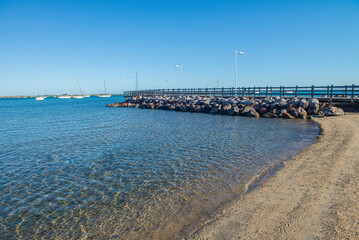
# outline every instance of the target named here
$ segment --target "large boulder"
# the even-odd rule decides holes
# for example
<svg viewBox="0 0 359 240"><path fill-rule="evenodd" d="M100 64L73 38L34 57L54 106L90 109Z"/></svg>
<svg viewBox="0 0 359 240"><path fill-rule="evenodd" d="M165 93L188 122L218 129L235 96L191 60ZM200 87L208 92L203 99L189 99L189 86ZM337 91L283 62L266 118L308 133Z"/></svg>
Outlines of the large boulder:
<svg viewBox="0 0 359 240"><path fill-rule="evenodd" d="M340 116L345 114L343 110L344 109L342 109L338 107L331 107L327 109L324 114L326 116Z"/></svg>
<svg viewBox="0 0 359 240"><path fill-rule="evenodd" d="M106 105L106 107L121 107L122 105L122 103L120 102L116 102L111 104Z"/></svg>
<svg viewBox="0 0 359 240"><path fill-rule="evenodd" d="M319 100L317 99L312 98L308 100L308 109L307 113L311 115L315 115L318 114L319 108Z"/></svg>
<svg viewBox="0 0 359 240"><path fill-rule="evenodd" d="M251 100L247 100L242 103L246 106L248 106L253 105L255 102L255 100L249 99Z"/></svg>
<svg viewBox="0 0 359 240"><path fill-rule="evenodd" d="M306 119L307 117L307 112L303 109L305 108L299 107L297 110L297 114L299 118Z"/></svg>
<svg viewBox="0 0 359 240"><path fill-rule="evenodd" d="M180 111L183 112L187 112L188 110L187 106L184 105L180 107Z"/></svg>
<svg viewBox="0 0 359 240"><path fill-rule="evenodd" d="M283 115L287 113L287 110L285 109L281 109L277 111L276 112L279 117L283 117Z"/></svg>
<svg viewBox="0 0 359 240"><path fill-rule="evenodd" d="M220 107L213 107L210 112L210 113L214 114L218 114L220 111Z"/></svg>
<svg viewBox="0 0 359 240"><path fill-rule="evenodd" d="M303 109L307 109L309 104L307 100L305 99L301 99L300 102L299 106L303 108Z"/></svg>
<svg viewBox="0 0 359 240"><path fill-rule="evenodd" d="M235 115L238 115L239 113L239 108L236 106L234 106L234 107L228 110L228 115L233 115L231 116Z"/></svg>
<svg viewBox="0 0 359 240"><path fill-rule="evenodd" d="M206 105L202 106L201 112L204 113L209 113L211 110L211 106L209 105Z"/></svg>
<svg viewBox="0 0 359 240"><path fill-rule="evenodd" d="M222 108L220 112L220 114L227 115L230 109L232 109L232 105L230 104L225 104L227 105L222 106Z"/></svg>
<svg viewBox="0 0 359 240"><path fill-rule="evenodd" d="M259 114L262 115L268 112L267 108L263 107L262 106L259 110Z"/></svg>
<svg viewBox="0 0 359 240"><path fill-rule="evenodd" d="M260 116L254 109L254 108L251 109L251 110L247 112L245 116L250 117L260 118L258 117Z"/></svg>

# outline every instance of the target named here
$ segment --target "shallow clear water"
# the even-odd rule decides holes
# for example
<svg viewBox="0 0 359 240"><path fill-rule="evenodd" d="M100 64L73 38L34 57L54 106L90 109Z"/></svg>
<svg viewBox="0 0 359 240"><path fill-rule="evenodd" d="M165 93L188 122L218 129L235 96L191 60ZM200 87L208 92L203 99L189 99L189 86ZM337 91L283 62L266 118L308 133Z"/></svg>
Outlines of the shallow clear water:
<svg viewBox="0 0 359 240"><path fill-rule="evenodd" d="M178 238L193 228L201 220L207 217L220 206L243 193L249 181L264 170L313 143L318 133L318 126L312 122L303 120L261 119L168 111L121 108L105 108L106 104L121 100L120 97L102 98L93 97L81 99L63 99L49 98L42 101L31 99L0 99L0 239L72 239L86 238L117 239L159 239Z"/></svg>

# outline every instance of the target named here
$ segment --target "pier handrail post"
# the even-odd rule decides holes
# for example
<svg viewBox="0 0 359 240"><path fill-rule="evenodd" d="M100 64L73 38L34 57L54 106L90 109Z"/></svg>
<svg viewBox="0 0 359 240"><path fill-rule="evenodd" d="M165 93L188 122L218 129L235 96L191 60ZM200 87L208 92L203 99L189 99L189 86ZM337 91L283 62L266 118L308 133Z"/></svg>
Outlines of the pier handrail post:
<svg viewBox="0 0 359 240"><path fill-rule="evenodd" d="M270 88L270 97L272 97L272 85Z"/></svg>
<svg viewBox="0 0 359 240"><path fill-rule="evenodd" d="M333 94L333 85L331 85L330 101L331 100L332 102Z"/></svg>
<svg viewBox="0 0 359 240"><path fill-rule="evenodd" d="M314 98L314 85L312 85L311 88L311 98Z"/></svg>
<svg viewBox="0 0 359 240"><path fill-rule="evenodd" d="M280 86L279 97L282 97L282 86Z"/></svg>
<svg viewBox="0 0 359 240"><path fill-rule="evenodd" d="M327 96L328 98L330 94L329 93L329 85L327 85Z"/></svg>
<svg viewBox="0 0 359 240"><path fill-rule="evenodd" d="M345 98L347 98L347 93L348 87L349 86L345 85Z"/></svg>
<svg viewBox="0 0 359 240"><path fill-rule="evenodd" d="M266 99L268 96L268 86L266 86Z"/></svg>
<svg viewBox="0 0 359 240"><path fill-rule="evenodd" d="M355 87L353 83L352 88L352 95L351 93L352 97L351 95L351 101L354 102L354 87Z"/></svg>
<svg viewBox="0 0 359 240"><path fill-rule="evenodd" d="M256 87L254 85L253 92L253 96L255 99L256 93Z"/></svg>
<svg viewBox="0 0 359 240"><path fill-rule="evenodd" d="M295 95L296 99L298 96L298 86L296 84Z"/></svg>

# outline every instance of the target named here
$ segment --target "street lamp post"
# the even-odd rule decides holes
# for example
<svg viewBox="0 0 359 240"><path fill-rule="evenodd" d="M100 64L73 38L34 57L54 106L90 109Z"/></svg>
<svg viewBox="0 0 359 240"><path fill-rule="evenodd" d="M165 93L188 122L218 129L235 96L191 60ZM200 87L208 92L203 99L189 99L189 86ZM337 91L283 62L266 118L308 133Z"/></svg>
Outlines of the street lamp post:
<svg viewBox="0 0 359 240"><path fill-rule="evenodd" d="M176 65L175 67L180 69L181 77L181 90L183 88L183 84L182 75L182 65L180 64L181 65Z"/></svg>
<svg viewBox="0 0 359 240"><path fill-rule="evenodd" d="M235 55L235 96L237 96L237 54L239 54L243 55L244 53L245 52L237 51L237 50L236 48L234 53Z"/></svg>
<svg viewBox="0 0 359 240"><path fill-rule="evenodd" d="M126 83L126 78L128 75L128 77L132 75L130 74L124 74L124 91L125 93Z"/></svg>

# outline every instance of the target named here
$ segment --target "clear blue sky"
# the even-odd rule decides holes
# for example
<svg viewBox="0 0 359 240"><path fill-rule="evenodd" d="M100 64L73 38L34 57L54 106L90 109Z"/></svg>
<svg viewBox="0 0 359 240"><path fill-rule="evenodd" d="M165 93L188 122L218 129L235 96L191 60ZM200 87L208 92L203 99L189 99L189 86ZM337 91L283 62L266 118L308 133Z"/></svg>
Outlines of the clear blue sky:
<svg viewBox="0 0 359 240"><path fill-rule="evenodd" d="M48 93L64 93L67 79L70 91L77 91L76 80L84 88L85 84L91 93L103 92L103 80L106 79L109 93L118 93L123 91L123 80L125 72L131 74L126 83L126 89L135 89L135 71L138 71L140 89L161 88L161 81L156 78L167 80L166 87L177 89L180 85L180 71L173 66L182 63L184 87L216 86L217 76L221 87L234 87L234 48L240 49L246 53L238 56L238 86L278 86L344 84L359 84L359 0L298 0L206 1L199 0L165 1L139 1L41 0L0 0L0 95L34 95L36 91L36 81Z"/></svg>

